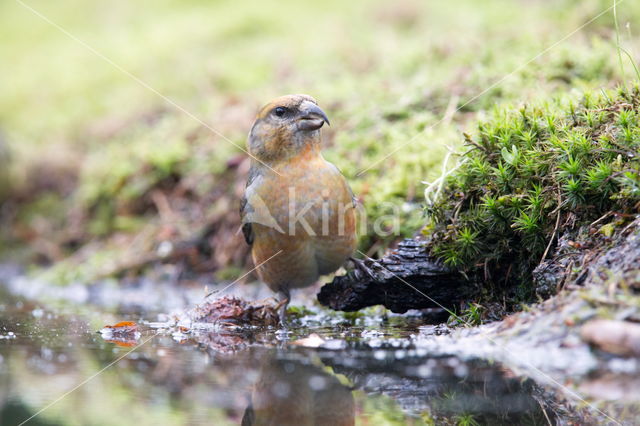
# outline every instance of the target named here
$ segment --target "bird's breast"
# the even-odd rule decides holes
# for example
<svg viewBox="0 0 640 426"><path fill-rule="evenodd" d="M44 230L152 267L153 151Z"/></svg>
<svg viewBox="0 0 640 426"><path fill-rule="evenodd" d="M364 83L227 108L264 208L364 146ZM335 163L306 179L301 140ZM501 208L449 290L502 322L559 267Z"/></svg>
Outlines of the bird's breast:
<svg viewBox="0 0 640 426"><path fill-rule="evenodd" d="M253 258L256 264L275 257L257 270L262 279L275 289L284 284L292 288L313 284L318 276L332 272L339 268L355 249L356 238L355 234L356 218L352 194L346 181L337 168L324 160L321 156L296 159L276 169L280 174L273 173L263 176L258 186L252 189L251 205L255 211L262 210L261 216L267 215L254 228Z"/></svg>
<svg viewBox="0 0 640 426"><path fill-rule="evenodd" d="M277 169L280 175L274 173L265 180L257 192L273 221L282 233L303 238L321 236L339 236L353 233L355 229L355 211L351 192L346 181L336 167L319 157L294 159Z"/></svg>

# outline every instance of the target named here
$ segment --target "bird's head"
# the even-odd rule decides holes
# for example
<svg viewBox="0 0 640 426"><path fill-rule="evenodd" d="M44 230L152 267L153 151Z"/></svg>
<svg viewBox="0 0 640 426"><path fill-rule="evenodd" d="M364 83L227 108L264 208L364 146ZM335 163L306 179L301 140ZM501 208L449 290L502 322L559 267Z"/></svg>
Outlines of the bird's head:
<svg viewBox="0 0 640 426"><path fill-rule="evenodd" d="M263 162L271 163L290 158L308 148L318 145L320 141L320 129L325 122L329 125L329 120L325 113L317 104L313 97L302 94L282 96L273 100L261 109L257 116L249 135L248 146L250 154Z"/></svg>

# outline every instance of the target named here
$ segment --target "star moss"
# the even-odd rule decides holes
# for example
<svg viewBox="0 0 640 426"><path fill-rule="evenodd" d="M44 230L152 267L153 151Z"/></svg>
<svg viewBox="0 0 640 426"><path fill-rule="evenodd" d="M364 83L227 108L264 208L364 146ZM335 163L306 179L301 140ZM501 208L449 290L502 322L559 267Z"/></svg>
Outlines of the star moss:
<svg viewBox="0 0 640 426"><path fill-rule="evenodd" d="M515 111L508 109L496 110L489 120L480 122L473 136L465 135L467 148L457 169L445 178L443 195L426 208L430 223L424 230L432 235L432 253L449 265L469 272L478 271L503 281L525 282L530 279L531 271L541 260L548 246L565 232L590 224L609 212L624 213L637 212L640 201L640 163L638 159L640 144L640 91L636 85L631 89L620 89L613 93L587 94L578 102L557 101L534 107L527 106Z"/></svg>

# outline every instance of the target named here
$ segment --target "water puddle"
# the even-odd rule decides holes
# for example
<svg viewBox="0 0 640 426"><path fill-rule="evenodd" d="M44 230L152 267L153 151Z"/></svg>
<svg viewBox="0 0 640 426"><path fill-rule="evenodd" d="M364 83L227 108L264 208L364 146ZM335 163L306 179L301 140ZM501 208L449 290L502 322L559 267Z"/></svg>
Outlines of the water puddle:
<svg viewBox="0 0 640 426"><path fill-rule="evenodd" d="M153 313L105 312L83 305L54 310L4 292L0 321L0 425L30 424L35 425L133 424L138 425L227 424L319 425L440 424L470 425L483 424L581 424L598 422L585 410L577 411L552 391L494 362L433 355L415 340L447 332L446 328L430 326L415 317L362 317L348 320L340 316L308 315L303 323L284 331L275 328L203 329L183 333L163 328ZM135 321L139 326L132 341L107 338L97 332L107 324L123 320Z"/></svg>

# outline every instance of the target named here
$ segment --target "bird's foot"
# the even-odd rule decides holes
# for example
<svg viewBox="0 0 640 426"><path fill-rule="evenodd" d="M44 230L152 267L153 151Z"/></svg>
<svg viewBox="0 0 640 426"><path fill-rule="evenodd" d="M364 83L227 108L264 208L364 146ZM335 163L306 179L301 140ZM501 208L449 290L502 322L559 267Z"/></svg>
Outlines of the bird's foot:
<svg viewBox="0 0 640 426"><path fill-rule="evenodd" d="M278 312L280 321L280 325L284 328L287 328L286 312L288 305L290 301L290 297L288 293L283 293L283 299L277 304L275 308Z"/></svg>
<svg viewBox="0 0 640 426"><path fill-rule="evenodd" d="M364 261L353 257L348 258L354 263L354 266L355 270L359 271L366 276L368 276L371 280L376 281L376 278L371 269L365 265Z"/></svg>

